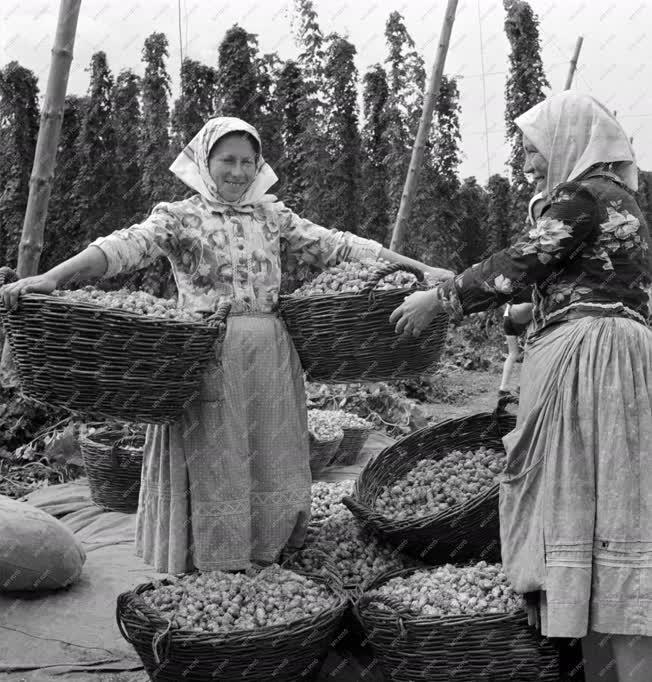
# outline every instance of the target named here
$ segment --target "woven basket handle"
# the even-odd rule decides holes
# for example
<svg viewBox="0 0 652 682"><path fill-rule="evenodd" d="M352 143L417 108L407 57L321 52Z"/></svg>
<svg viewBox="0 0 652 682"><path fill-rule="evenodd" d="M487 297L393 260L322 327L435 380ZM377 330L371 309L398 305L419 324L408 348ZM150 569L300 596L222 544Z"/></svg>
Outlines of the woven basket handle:
<svg viewBox="0 0 652 682"><path fill-rule="evenodd" d="M359 501L355 496L346 496L342 498L341 503L349 509L358 519L360 521L366 525L368 524L372 527L382 519L382 515L377 512L372 508L367 506Z"/></svg>
<svg viewBox="0 0 652 682"><path fill-rule="evenodd" d="M19 280L16 272L8 266L0 267L0 287L6 284L8 284Z"/></svg>
<svg viewBox="0 0 652 682"><path fill-rule="evenodd" d="M131 638L127 632L122 619L122 613L131 600L130 599L131 595L125 593L118 596L116 604L116 620L119 631L125 640L131 644L133 644Z"/></svg>
<svg viewBox="0 0 652 682"><path fill-rule="evenodd" d="M365 518L369 515L369 511L367 507L359 502L355 497L351 496L345 496L341 499L341 503L347 507L351 512L355 514L359 514Z"/></svg>
<svg viewBox="0 0 652 682"><path fill-rule="evenodd" d="M398 600L392 596L378 593L374 591L368 591L361 595L357 602L359 609L363 609L373 603L381 603L390 608L394 612L399 615L408 617L411 615L408 609Z"/></svg>
<svg viewBox="0 0 652 682"><path fill-rule="evenodd" d="M111 468L116 471L119 467L119 460L117 452L119 445L119 441L115 441L112 445L110 449L110 454Z"/></svg>
<svg viewBox="0 0 652 682"><path fill-rule="evenodd" d="M125 611L138 611L144 616L151 619L153 617L160 620L160 616L154 613L140 595L135 592L126 592L118 595L116 606L116 619L118 627L122 635L128 642L133 643L124 626L122 615Z"/></svg>
<svg viewBox="0 0 652 682"><path fill-rule="evenodd" d="M343 581L337 568L330 556L323 551L316 548L310 547L298 550L290 555L282 562L281 566L291 566L292 561L303 556L315 556L322 560L321 569L326 572L329 580L338 588L343 590Z"/></svg>
<svg viewBox="0 0 652 682"><path fill-rule="evenodd" d="M116 619L119 631L126 640L133 645L133 642L126 631L121 614L126 610L135 610L139 611L146 617L150 618L155 617L160 621L160 616L154 613L147 605L140 595L134 592L128 592L118 596L116 608ZM160 665L162 660L165 660L169 654L171 621L167 619L167 626L161 631L157 631L154 635L152 642L152 652L157 665Z"/></svg>
<svg viewBox="0 0 652 682"><path fill-rule="evenodd" d="M372 603L381 603L390 608L393 613L392 614L396 619L397 628L401 637L405 637L407 633L403 619L405 617L411 617L411 614L405 606L392 596L380 594L371 591L362 594L356 602L356 608L360 611L367 607Z"/></svg>
<svg viewBox="0 0 652 682"><path fill-rule="evenodd" d="M381 279L389 275L399 271L404 271L415 275L420 283L424 281L424 275L423 271L415 267L398 263L392 263L382 267L373 273L364 290L365 293L372 292Z"/></svg>
<svg viewBox="0 0 652 682"><path fill-rule="evenodd" d="M112 469L118 469L120 464L117 451L121 443L133 436L127 434L114 440L108 448L108 453ZM94 436L102 436L106 435L110 436L116 432L114 430L104 425L104 427L99 426L95 434L91 436L86 435L85 437L92 441ZM122 430L117 433L124 433ZM100 444L99 438L97 441Z"/></svg>
<svg viewBox="0 0 652 682"><path fill-rule="evenodd" d="M125 435L120 438L115 440L112 444L110 452L111 465L113 469L119 469L120 463L117 452L122 443L129 440L133 439L135 437L132 435Z"/></svg>

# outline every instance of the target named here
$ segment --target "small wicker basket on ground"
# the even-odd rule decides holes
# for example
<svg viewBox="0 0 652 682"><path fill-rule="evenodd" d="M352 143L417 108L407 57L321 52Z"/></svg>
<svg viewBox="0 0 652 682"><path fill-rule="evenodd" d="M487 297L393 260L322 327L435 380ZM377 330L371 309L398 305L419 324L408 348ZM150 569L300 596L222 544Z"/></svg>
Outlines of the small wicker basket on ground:
<svg viewBox="0 0 652 682"><path fill-rule="evenodd" d="M167 423L176 421L189 403L196 398L202 371L219 350L219 343L224 334L224 321L230 306L226 303L203 322L187 322L163 319L42 294L24 294L17 310L7 310L0 299L0 316L7 335L23 393L36 401L64 408L93 420L111 419L143 423ZM0 285L17 277L10 268L1 268Z"/></svg>
<svg viewBox="0 0 652 682"><path fill-rule="evenodd" d="M133 433L126 435L124 430L109 427L97 429L94 433L84 432L80 438L80 447L89 484L92 501L105 510L132 513L137 511L138 505L143 457L144 433Z"/></svg>
<svg viewBox="0 0 652 682"><path fill-rule="evenodd" d="M468 560L500 561L500 539L498 509L498 483L468 502L458 504L445 511L421 517L398 520L385 517L375 507L375 502L382 488L400 479L422 459L441 459L453 450L483 446L503 450L502 437L514 428L516 420L514 416L503 411L500 405L494 413L481 413L458 419L448 420L419 430L403 438L384 450L365 467L357 481L352 495L344 498L343 502L364 526L403 551L430 564L458 563Z"/></svg>
<svg viewBox="0 0 652 682"><path fill-rule="evenodd" d="M356 464L363 448L372 430L371 426L367 427L343 427L344 436L336 453L331 463L333 465L347 466Z"/></svg>
<svg viewBox="0 0 652 682"><path fill-rule="evenodd" d="M310 440L310 466L313 476L319 474L324 468L330 464L337 452L342 441L342 437L336 439L331 441L317 441L311 433Z"/></svg>
<svg viewBox="0 0 652 682"><path fill-rule="evenodd" d="M510 680L516 682L557 682L559 678L559 660L557 650L534 629L529 627L525 613L485 614L442 617L419 617L412 614L397 600L386 595L374 595L370 593L396 576L406 576L418 569L406 569L383 574L371 583L355 605L354 610L387 679L399 682L413 682L420 680L431 682L500 682ZM390 610L380 610L373 603L382 602Z"/></svg>
<svg viewBox="0 0 652 682"><path fill-rule="evenodd" d="M304 297L282 296L280 300L280 310L310 381L344 382L381 381L415 378L432 372L438 361L445 342L448 326L448 315L439 314L419 337L403 337L396 334L394 325L389 322L390 315L411 292L426 289L423 271L408 266L393 264L379 269L363 293L337 293ZM381 278L400 270L414 274L421 283L412 289L373 291Z"/></svg>
<svg viewBox="0 0 652 682"><path fill-rule="evenodd" d="M336 603L330 610L281 626L272 626L226 634L199 633L186 630L171 630L168 622L149 608L140 595L154 587L152 583L143 584L117 598L116 618L121 634L136 650L150 678L162 682L178 682L182 680L219 680L223 682L240 682L245 679L253 682L315 680L337 632L349 599L342 589L337 574L326 568L320 575L303 573L316 582L325 583L337 598Z"/></svg>

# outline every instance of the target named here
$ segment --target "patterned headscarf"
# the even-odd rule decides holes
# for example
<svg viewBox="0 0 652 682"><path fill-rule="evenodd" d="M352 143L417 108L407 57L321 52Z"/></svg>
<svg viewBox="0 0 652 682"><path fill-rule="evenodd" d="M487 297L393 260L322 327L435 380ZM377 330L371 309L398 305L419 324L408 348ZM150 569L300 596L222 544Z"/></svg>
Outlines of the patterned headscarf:
<svg viewBox="0 0 652 682"><path fill-rule="evenodd" d="M576 179L596 164L614 164L611 170L634 192L638 186L638 173L633 149L625 132L613 114L592 96L571 91L565 91L549 97L515 119L515 123L532 142L548 162L548 170L546 192L548 196L558 184Z"/></svg>
<svg viewBox="0 0 652 682"><path fill-rule="evenodd" d="M267 190L277 182L278 178L272 169L264 160L261 152L258 156L256 174L252 182L239 199L233 202L226 200L220 196L209 171L208 159L211 151L215 145L224 135L234 132L245 132L250 134L258 141L259 151L263 151L260 136L254 127L242 120L234 117L217 117L208 120L206 123L179 155L170 167L171 171L188 186L195 190L211 203L227 206L249 206L263 202L276 200L274 196L266 194Z"/></svg>

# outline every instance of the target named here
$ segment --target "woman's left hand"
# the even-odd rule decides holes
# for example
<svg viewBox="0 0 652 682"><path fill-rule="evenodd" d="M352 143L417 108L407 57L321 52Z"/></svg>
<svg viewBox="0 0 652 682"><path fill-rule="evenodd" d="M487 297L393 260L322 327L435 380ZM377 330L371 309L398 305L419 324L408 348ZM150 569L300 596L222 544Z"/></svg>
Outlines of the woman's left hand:
<svg viewBox="0 0 652 682"><path fill-rule="evenodd" d="M437 314L443 311L443 307L434 290L416 292L407 297L401 305L393 311L389 319L391 324L396 322L395 330L397 334L410 335L417 337L427 328Z"/></svg>

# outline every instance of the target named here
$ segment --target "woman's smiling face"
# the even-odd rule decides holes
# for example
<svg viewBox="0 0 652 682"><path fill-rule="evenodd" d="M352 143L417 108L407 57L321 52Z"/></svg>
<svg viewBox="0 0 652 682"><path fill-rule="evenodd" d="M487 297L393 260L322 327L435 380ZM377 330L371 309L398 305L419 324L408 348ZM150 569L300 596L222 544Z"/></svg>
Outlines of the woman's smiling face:
<svg viewBox="0 0 652 682"><path fill-rule="evenodd" d="M237 201L251 184L256 174L256 151L251 143L247 138L240 135L227 135L216 143L210 153L208 162L210 175L215 183L219 194L225 201Z"/></svg>
<svg viewBox="0 0 652 682"><path fill-rule="evenodd" d="M525 161L523 169L524 174L533 174L537 192L545 191L547 184L548 162L539 151L529 138L523 133L523 146L525 154Z"/></svg>

